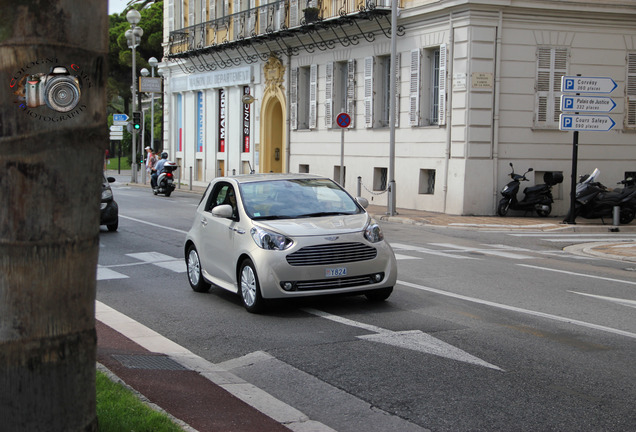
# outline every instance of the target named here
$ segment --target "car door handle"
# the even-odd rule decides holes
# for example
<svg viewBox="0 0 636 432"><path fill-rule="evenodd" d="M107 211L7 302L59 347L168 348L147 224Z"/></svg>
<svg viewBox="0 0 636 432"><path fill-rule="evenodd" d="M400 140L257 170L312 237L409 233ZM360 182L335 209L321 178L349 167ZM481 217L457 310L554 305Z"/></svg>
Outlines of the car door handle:
<svg viewBox="0 0 636 432"><path fill-rule="evenodd" d="M207 226L208 222L206 218L202 218L201 220L201 224L204 226Z"/></svg>
<svg viewBox="0 0 636 432"><path fill-rule="evenodd" d="M237 232L239 234L244 234L245 232L244 230L231 227L227 227L232 231Z"/></svg>

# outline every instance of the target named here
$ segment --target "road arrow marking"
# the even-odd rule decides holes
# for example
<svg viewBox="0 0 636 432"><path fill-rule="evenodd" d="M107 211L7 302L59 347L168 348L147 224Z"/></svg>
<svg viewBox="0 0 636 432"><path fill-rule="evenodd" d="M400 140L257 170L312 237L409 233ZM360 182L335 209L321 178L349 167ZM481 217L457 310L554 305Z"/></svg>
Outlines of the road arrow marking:
<svg viewBox="0 0 636 432"><path fill-rule="evenodd" d="M576 294L586 296L603 300L615 303L634 308L636 308L636 301L634 300L623 299L604 296L590 294L572 291L567 291Z"/></svg>
<svg viewBox="0 0 636 432"><path fill-rule="evenodd" d="M362 323L314 309L308 308L303 308L305 312L342 324L363 329L375 333L370 335L357 336L357 338L364 340L381 343L450 359L502 371L502 369L449 344L419 330L403 331L396 332L379 327Z"/></svg>

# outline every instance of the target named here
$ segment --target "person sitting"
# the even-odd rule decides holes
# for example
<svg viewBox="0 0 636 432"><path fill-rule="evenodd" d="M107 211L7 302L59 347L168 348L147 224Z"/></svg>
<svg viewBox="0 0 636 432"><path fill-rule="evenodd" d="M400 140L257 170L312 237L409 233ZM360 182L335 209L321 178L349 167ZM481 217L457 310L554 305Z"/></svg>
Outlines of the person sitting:
<svg viewBox="0 0 636 432"><path fill-rule="evenodd" d="M157 184L157 179L158 177L161 173L166 162L168 157L168 153L166 152L162 152L161 154L161 158L157 163L155 167L155 171L152 173L151 180L151 188L156 189L158 185Z"/></svg>

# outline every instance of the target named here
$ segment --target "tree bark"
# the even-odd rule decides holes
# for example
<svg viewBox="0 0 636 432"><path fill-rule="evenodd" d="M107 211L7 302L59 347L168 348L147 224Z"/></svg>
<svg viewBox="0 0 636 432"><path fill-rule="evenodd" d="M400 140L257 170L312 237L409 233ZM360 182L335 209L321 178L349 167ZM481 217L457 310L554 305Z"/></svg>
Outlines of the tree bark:
<svg viewBox="0 0 636 432"><path fill-rule="evenodd" d="M104 152L108 145L105 91L108 23L107 2L103 0L24 0L19 2L0 0L0 194L0 429L14 431L92 431L97 429L95 406L95 375L96 341L94 308L99 237L99 212ZM28 107L21 92L29 76L38 73L48 74L54 66L66 67L71 77L76 75L81 82L81 93L78 105L70 112L61 112L44 105Z"/></svg>

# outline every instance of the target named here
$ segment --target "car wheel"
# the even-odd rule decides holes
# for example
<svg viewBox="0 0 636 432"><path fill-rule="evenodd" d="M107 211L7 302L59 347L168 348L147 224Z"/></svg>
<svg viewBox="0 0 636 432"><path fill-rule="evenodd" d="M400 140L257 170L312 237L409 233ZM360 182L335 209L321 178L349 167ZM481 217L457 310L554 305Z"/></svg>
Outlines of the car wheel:
<svg viewBox="0 0 636 432"><path fill-rule="evenodd" d="M536 210L536 213L541 217L548 217L551 212L551 204L547 203L549 204L544 204L547 208L547 210L539 209Z"/></svg>
<svg viewBox="0 0 636 432"><path fill-rule="evenodd" d="M203 278L201 271L201 266L199 257L198 252L194 245L191 245L188 249L186 257L186 261L188 277L189 282L192 288L196 292L207 292L210 288L211 285Z"/></svg>
<svg viewBox="0 0 636 432"><path fill-rule="evenodd" d="M263 310L265 300L261 297L260 287L257 274L253 264L251 260L247 259L241 263L239 274L239 294L245 308L248 312L255 313L259 312Z"/></svg>
<svg viewBox="0 0 636 432"><path fill-rule="evenodd" d="M389 287L387 288L382 288L370 291L365 293L365 295L369 301L376 302L380 302L386 300L392 293L394 287Z"/></svg>
<svg viewBox="0 0 636 432"><path fill-rule="evenodd" d="M107 225L107 227L108 231L113 232L117 230L118 228L118 220L116 220L115 223Z"/></svg>
<svg viewBox="0 0 636 432"><path fill-rule="evenodd" d="M510 203L510 199L504 198L500 200L497 210L498 215L504 217L502 216L506 216L507 213L509 208Z"/></svg>

